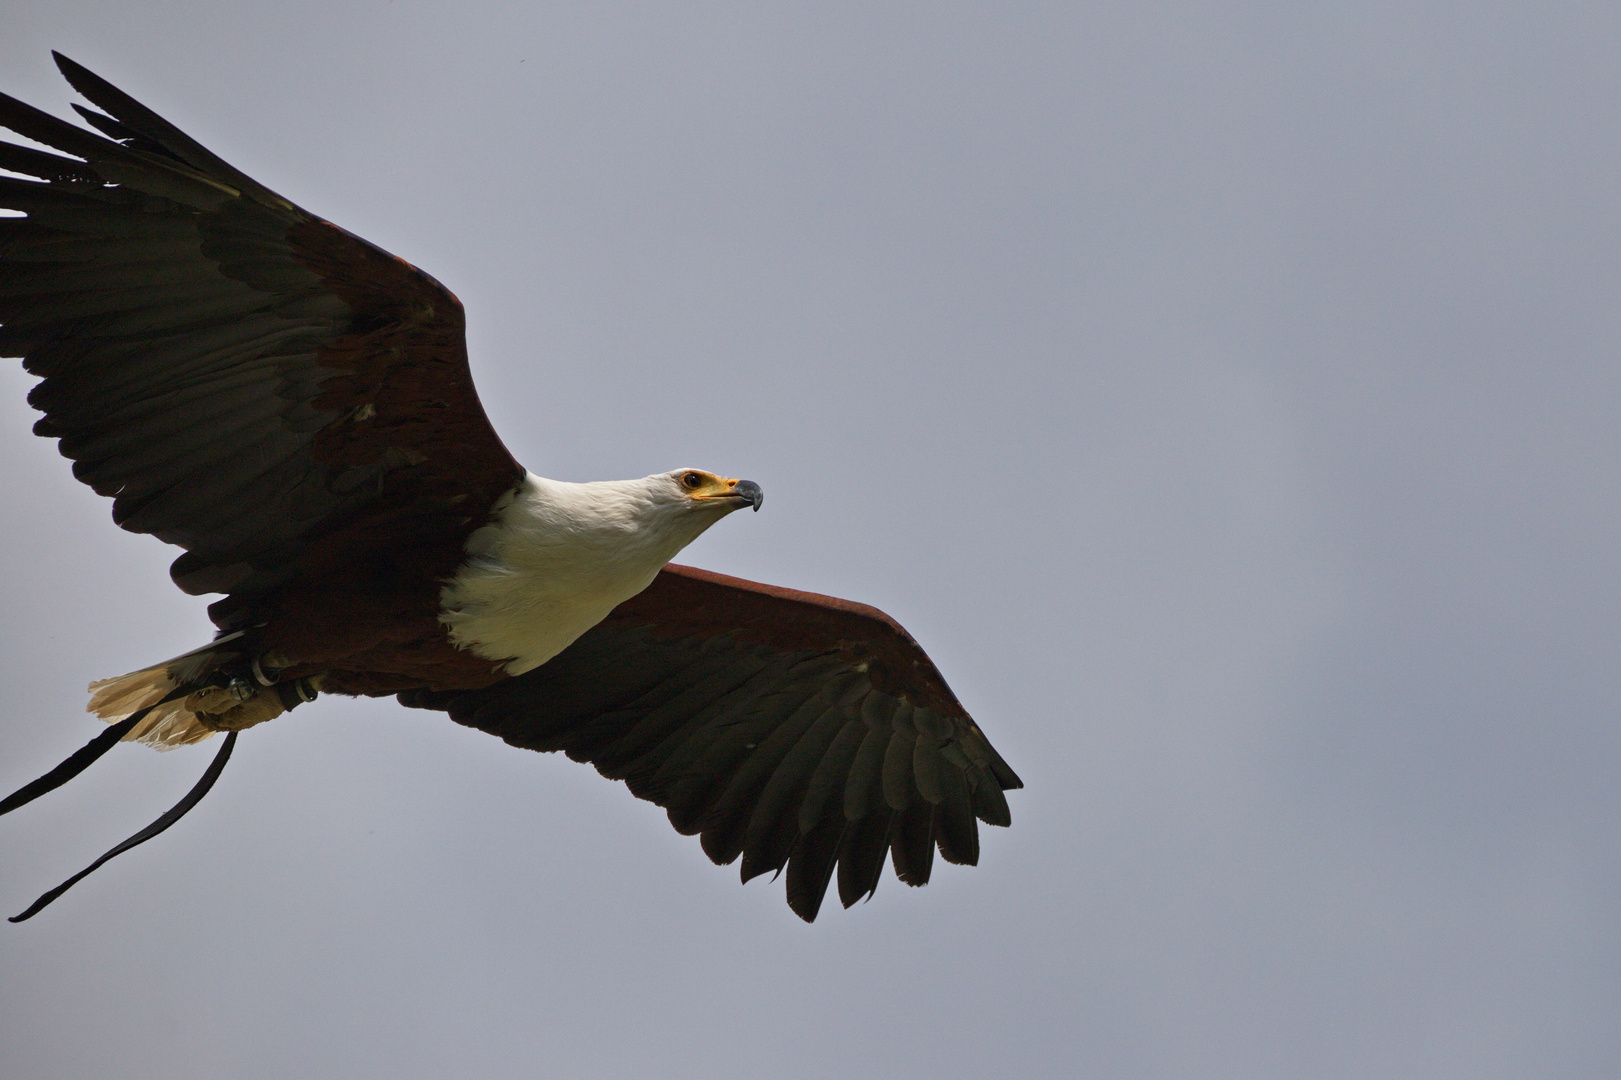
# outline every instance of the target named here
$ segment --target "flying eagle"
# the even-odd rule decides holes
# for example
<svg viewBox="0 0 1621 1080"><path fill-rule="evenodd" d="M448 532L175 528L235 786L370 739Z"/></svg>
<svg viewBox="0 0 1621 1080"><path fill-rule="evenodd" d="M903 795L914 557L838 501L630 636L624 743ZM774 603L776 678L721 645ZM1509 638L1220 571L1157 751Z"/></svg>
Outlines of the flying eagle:
<svg viewBox="0 0 1621 1080"><path fill-rule="evenodd" d="M729 513L763 502L758 484L688 467L627 481L568 483L537 477L514 460L485 417L470 376L461 303L429 275L262 187L104 80L58 54L59 70L100 112L74 105L94 133L0 94L0 125L57 153L0 142L0 237L0 352L42 379L28 397L80 480L112 499L115 523L183 548L170 573L187 594L226 594L207 609L219 633L206 647L92 687L89 709L111 725L61 765L0 803L3 814L66 782L120 740L171 748L227 733L208 771L181 803L83 872L164 830L200 800L222 770L239 732L327 693L396 697L527 749L564 752L656 804L719 865L741 858L742 880L786 869L787 903L812 921L835 871L845 907L876 890L887 854L902 882L926 884L935 848L951 863L977 862L979 822L1010 824L1004 790L1021 786L914 640L886 614L864 605L669 564L680 550ZM78 874L12 921L30 917L80 878Z"/></svg>

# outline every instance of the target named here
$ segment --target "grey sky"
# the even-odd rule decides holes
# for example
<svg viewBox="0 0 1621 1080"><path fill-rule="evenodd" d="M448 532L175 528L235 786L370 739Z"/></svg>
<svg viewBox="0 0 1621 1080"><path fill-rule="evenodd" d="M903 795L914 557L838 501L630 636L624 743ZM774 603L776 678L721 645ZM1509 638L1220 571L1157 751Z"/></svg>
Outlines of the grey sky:
<svg viewBox="0 0 1621 1080"><path fill-rule="evenodd" d="M47 55L54 46L110 79L271 188L427 269L465 301L475 375L498 430L525 465L561 479L622 478L690 464L760 481L769 502L705 535L684 562L878 604L915 633L1028 788L1011 796L1013 829L985 831L980 868L942 867L923 891L886 878L872 902L801 925L766 882L741 887L650 806L580 766L386 703L323 701L247 734L214 794L170 834L103 870L30 924L0 927L0 1074L21 1077L1461 1077L1609 1077L1621 1072L1621 727L1617 726L1621 172L1621 12L1600 4L680 5L95 3L61 0L6 12L0 88L63 115L71 96ZM206 641L204 606L167 583L172 548L124 533L31 425L26 377L10 362L0 378L0 495L8 509L1 600L0 789L26 781L93 735L82 686ZM8 914L173 803L209 755L129 747L0 825L0 904Z"/></svg>

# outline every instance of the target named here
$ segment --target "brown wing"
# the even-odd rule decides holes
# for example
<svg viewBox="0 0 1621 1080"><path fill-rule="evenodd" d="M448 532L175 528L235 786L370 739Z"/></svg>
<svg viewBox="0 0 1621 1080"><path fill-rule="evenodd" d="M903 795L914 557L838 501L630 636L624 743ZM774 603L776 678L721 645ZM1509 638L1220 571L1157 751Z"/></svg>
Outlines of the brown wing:
<svg viewBox="0 0 1621 1080"><path fill-rule="evenodd" d="M29 398L44 414L35 431L57 439L79 478L114 501L115 522L186 548L171 572L186 592L263 593L298 573L300 560L342 561L355 545L410 542L416 534L455 545L524 474L487 422L471 383L459 301L430 276L288 202L229 166L146 108L76 64L56 57L67 79L106 114L78 110L105 138L0 94L0 124L72 158L0 142L0 167L38 180L0 177L0 206L26 214L0 220L0 354L24 357L27 370L44 377Z"/></svg>
<svg viewBox="0 0 1621 1080"><path fill-rule="evenodd" d="M742 879L787 868L788 904L804 919L813 921L836 867L841 900L847 907L876 888L887 852L900 879L915 886L928 882L934 847L950 862L973 864L978 860L978 820L1005 827L1012 820L1002 791L1023 786L962 708L924 652L896 622L872 607L671 565L650 586L544 666L481 691L400 694L403 704L446 710L456 721L500 736L517 747L567 753L665 809L678 832L699 835L705 852L720 865L742 856Z"/></svg>

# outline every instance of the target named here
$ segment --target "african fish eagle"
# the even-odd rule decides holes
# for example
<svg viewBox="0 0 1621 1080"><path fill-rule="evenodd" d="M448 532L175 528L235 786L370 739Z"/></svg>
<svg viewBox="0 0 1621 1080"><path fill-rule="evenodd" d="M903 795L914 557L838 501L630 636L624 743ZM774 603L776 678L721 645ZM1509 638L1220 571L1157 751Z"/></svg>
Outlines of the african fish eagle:
<svg viewBox="0 0 1621 1080"><path fill-rule="evenodd" d="M80 480L112 499L115 523L183 548L170 573L187 594L225 593L208 611L219 632L208 646L146 669L93 684L89 709L111 725L61 765L0 803L3 814L66 782L120 740L170 748L227 733L208 771L181 803L89 868L163 831L202 798L225 764L239 732L325 694L392 696L533 750L566 752L656 804L719 865L741 858L742 880L785 869L788 905L812 921L835 871L845 907L876 889L887 853L902 882L926 884L935 850L955 864L978 861L977 823L1010 824L1004 790L1021 786L912 638L887 615L863 605L669 564L681 549L730 512L763 502L759 485L688 467L633 480L577 484L539 478L516 463L487 421L471 382L461 303L432 277L262 187L95 74L57 54L59 70L100 112L74 105L94 133L0 94L0 125L59 153L0 142L0 259L0 351L43 378L28 397ZM44 895L14 922L33 915L84 874Z"/></svg>

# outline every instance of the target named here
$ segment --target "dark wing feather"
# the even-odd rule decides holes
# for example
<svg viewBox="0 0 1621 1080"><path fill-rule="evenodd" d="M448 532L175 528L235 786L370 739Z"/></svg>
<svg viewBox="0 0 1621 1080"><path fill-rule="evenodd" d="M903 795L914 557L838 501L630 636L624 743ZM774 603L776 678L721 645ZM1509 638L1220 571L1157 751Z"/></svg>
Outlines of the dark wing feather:
<svg viewBox="0 0 1621 1080"><path fill-rule="evenodd" d="M379 536L399 546L416 535L451 542L482 523L488 507L524 475L489 425L473 388L465 350L462 306L448 290L415 268L292 204L231 167L148 109L76 64L57 56L63 73L102 113L77 107L98 135L0 94L0 124L57 152L0 143L0 167L36 180L0 176L0 206L25 216L0 217L0 350L44 378L29 398L44 414L35 431L60 441L80 480L113 499L116 522L186 548L171 573L186 592L265 593L321 561L339 564ZM245 619L253 604L227 607Z"/></svg>
<svg viewBox="0 0 1621 1080"><path fill-rule="evenodd" d="M928 880L935 845L948 861L972 864L979 857L976 817L991 824L1009 824L1003 789L1023 786L956 700L925 654L899 625L871 607L671 565L648 587L546 665L480 691L400 694L403 704L446 710L458 722L498 735L516 747L565 751L666 809L679 832L700 834L705 852L722 865L742 856L742 879L786 869L789 906L807 921L814 918L835 871L845 907L875 890L888 851L902 880L919 886Z"/></svg>

